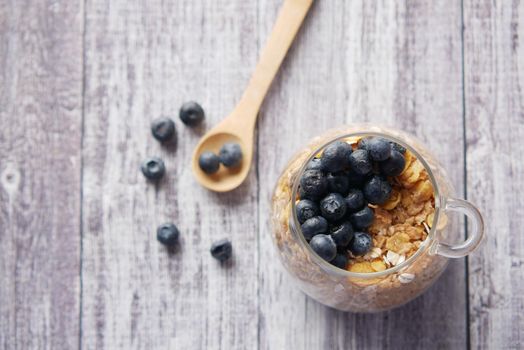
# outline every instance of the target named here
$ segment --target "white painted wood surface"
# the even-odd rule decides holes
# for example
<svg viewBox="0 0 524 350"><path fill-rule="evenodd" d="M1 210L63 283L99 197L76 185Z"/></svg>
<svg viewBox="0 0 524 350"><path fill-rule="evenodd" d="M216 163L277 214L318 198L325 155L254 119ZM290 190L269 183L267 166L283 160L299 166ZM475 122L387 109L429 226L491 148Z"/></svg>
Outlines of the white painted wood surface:
<svg viewBox="0 0 524 350"><path fill-rule="evenodd" d="M467 170L468 198L477 203L483 209L487 232L486 239L480 250L469 259L469 278L471 347L477 349L521 349L524 343L524 239L523 235L524 219L523 201L524 193L524 94L523 90L524 78L524 3L517 1L499 2L481 1L464 1L465 30L464 35L464 60L467 155Z"/></svg>
<svg viewBox="0 0 524 350"><path fill-rule="evenodd" d="M0 349L71 349L78 347L80 302L80 219L82 92L82 45L83 7L81 1L70 1L62 3L46 1L0 1Z"/></svg>
<svg viewBox="0 0 524 350"><path fill-rule="evenodd" d="M177 115L179 106L186 100L196 99L207 109L207 125L216 124L234 105L257 58L257 40L251 36L257 13L255 3L243 2L154 1L148 2L108 1L88 1L86 8L86 82L84 156L83 285L82 344L85 349L97 348L147 349L164 348L177 349L240 348L251 349L256 347L258 314L257 251L256 235L258 227L256 171L251 172L248 181L234 193L219 195L203 190L193 178L190 167L190 158L200 133L183 126ZM164 148L152 138L149 128L151 120L161 115L176 116L179 141L176 148ZM139 171L140 161L152 155L160 156L166 161L167 175L157 186L147 182ZM156 241L156 226L166 221L175 221L181 232L181 248L171 253ZM211 241L229 236L234 243L235 258L231 266L222 266L208 254Z"/></svg>
<svg viewBox="0 0 524 350"><path fill-rule="evenodd" d="M232 110L242 93L281 4L280 0L234 0L70 1L0 0L0 349L374 349L433 348L518 349L524 337L523 239L517 234L521 231L523 104L523 4L518 1L501 2L317 0L261 110L253 169L244 185L230 194L211 194L198 186L190 171L190 157L200 135ZM307 298L293 286L276 257L269 235L269 202L274 183L289 157L316 134L343 123L379 122L405 129L421 137L446 165L459 197L465 193L482 208L487 224L487 238L480 250L467 261L453 261L443 277L423 296L397 310L374 315L357 315L328 309ZM149 122L162 114L176 118L179 140L176 147L161 147L150 135ZM192 131L177 120L178 106L191 99L199 101L207 111L206 127ZM140 162L149 155L160 155L166 162L168 174L158 185L147 183L139 171ZM181 247L169 252L155 240L155 226L165 221L175 221L181 231ZM234 247L234 261L222 267L207 253L212 240L231 237ZM465 236L464 230L456 233L457 241Z"/></svg>

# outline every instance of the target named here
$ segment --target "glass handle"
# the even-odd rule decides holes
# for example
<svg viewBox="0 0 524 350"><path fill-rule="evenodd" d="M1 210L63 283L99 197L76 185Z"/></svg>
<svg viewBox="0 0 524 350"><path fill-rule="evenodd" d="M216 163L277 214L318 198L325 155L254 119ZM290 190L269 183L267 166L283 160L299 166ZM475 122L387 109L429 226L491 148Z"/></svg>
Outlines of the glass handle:
<svg viewBox="0 0 524 350"><path fill-rule="evenodd" d="M445 211L448 212L456 212L461 213L470 219L471 227L469 236L464 242L453 245L439 242L436 247L436 253L445 257L452 258L458 258L466 256L478 247L484 235L484 224L483 219L478 209L468 201L460 199L449 198L446 200Z"/></svg>

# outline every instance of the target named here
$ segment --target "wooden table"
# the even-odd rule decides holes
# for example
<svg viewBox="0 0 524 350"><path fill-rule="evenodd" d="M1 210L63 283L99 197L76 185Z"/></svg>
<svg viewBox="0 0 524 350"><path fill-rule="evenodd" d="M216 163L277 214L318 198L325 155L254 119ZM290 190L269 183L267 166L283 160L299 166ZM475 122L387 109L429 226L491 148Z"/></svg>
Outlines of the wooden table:
<svg viewBox="0 0 524 350"><path fill-rule="evenodd" d="M0 349L417 349L518 349L524 341L524 140L524 1L405 1L317 0L261 110L254 165L246 183L234 192L220 195L208 192L197 185L189 168L191 152L203 130L193 131L178 122L178 108L185 100L198 100L207 111L206 130L232 110L245 86L282 2L277 0L111 0L0 0ZM270 239L269 204L273 185L289 157L310 138L328 128L357 122L384 123L404 129L422 138L446 166L459 194L478 204L486 221L486 238L481 248L467 259L453 260L444 276L425 295L397 310L369 316L338 312L314 302L295 288L279 263ZM164 114L177 119L179 143L175 150L163 148L150 136L149 121ZM158 186L147 183L138 169L141 160L153 154L164 158L169 172ZM165 221L175 221L181 230L181 247L171 254L155 240L155 226ZM212 241L226 236L233 240L235 255L233 265L224 269L207 252ZM467 235L457 231L457 241Z"/></svg>

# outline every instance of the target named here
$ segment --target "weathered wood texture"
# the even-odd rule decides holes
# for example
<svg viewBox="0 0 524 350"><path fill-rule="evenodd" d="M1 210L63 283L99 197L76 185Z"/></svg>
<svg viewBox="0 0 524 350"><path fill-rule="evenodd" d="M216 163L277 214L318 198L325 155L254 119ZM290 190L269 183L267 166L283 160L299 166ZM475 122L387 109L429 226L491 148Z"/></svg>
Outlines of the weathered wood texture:
<svg viewBox="0 0 524 350"><path fill-rule="evenodd" d="M258 225L256 168L251 172L246 183L233 193L218 195L202 189L193 178L190 167L190 157L201 133L184 126L178 120L178 108L185 100L196 99L207 109L207 126L214 125L232 109L240 96L257 58L257 38L255 30L257 19L256 1L139 1L86 1L86 82L84 156L83 285L82 343L84 349L161 349L254 349L257 342L257 239ZM162 147L150 134L149 123L160 115L176 117L179 141L177 147ZM159 155L166 161L167 175L158 186L147 182L139 170L140 163L146 156ZM166 221L175 221L181 231L181 248L171 253L155 240L156 226ZM221 266L208 252L212 241L225 237L233 239L235 255L232 266Z"/></svg>
<svg viewBox="0 0 524 350"><path fill-rule="evenodd" d="M491 1L468 1L464 2L464 38L465 96L467 151L467 190L469 199L477 203L483 212L486 225L486 238L478 253L471 256L469 260L470 325L471 347L475 349L520 349L524 343L524 239L523 235L524 213L522 202L524 195L524 143L524 94L523 90L524 78L524 3L520 1L495 2Z"/></svg>
<svg viewBox="0 0 524 350"><path fill-rule="evenodd" d="M282 0L167 0L138 1L116 0L56 1L0 1L0 347L4 349L296 349L407 349L519 348L524 336L523 253L521 196L524 123L522 86L524 53L522 46L524 5L518 1L413 1L317 0L261 111L253 169L246 183L233 193L217 195L204 190L194 181L189 167L192 151L202 133L230 112L243 92L280 7ZM327 129L354 122L382 123L405 129L421 137L445 164L460 197L464 192L481 207L487 222L487 237L481 249L469 259L469 291L464 260L454 260L442 278L426 294L398 310L374 315L355 315L329 309L309 299L294 287L278 261L269 235L269 204L273 186L288 158L314 136ZM194 131L177 122L179 145L161 146L150 136L149 121L164 114L176 118L180 103L192 99L201 102L207 111L206 127ZM181 247L175 251L165 250L155 239L156 226L165 221L175 221L181 230ZM141 160L155 154L166 160L167 176L157 185L145 181L139 170ZM234 241L234 262L222 267L207 252L212 241L227 236ZM460 240L466 233L459 229L455 239Z"/></svg>
<svg viewBox="0 0 524 350"><path fill-rule="evenodd" d="M82 43L83 9L81 0L58 3L54 1L0 1L0 349L71 349L78 346L80 285L79 271L80 259L80 191L82 96Z"/></svg>
<svg viewBox="0 0 524 350"><path fill-rule="evenodd" d="M467 346L464 260L454 261L441 279L428 293L400 309L378 315L358 315L338 312L322 306L308 298L295 288L277 261L269 236L269 203L272 187L289 157L319 132L345 123L366 122L381 123L399 127L418 135L441 158L458 190L462 193L463 177L462 124L461 5L454 1L428 2L392 2L340 1L317 1L303 31L289 56L285 66L266 103L259 122L259 166L261 231L260 266L267 266L260 270L260 346L265 349L319 349L436 348L461 349ZM261 37L268 33L279 5L279 1L259 1ZM456 232L460 239L465 232Z"/></svg>

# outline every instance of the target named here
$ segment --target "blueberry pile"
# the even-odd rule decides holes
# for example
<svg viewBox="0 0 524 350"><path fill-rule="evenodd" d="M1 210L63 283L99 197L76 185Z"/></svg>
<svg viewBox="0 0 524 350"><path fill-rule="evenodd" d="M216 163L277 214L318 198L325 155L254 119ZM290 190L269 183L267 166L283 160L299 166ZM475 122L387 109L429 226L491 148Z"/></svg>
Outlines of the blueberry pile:
<svg viewBox="0 0 524 350"><path fill-rule="evenodd" d="M372 239L367 230L374 220L374 212L368 205L381 205L389 199L392 188L390 182L392 177L400 175L405 166L405 148L400 145L381 137L368 137L360 140L354 149L351 145L343 141L337 141L328 145L324 150L321 156L313 159L308 163L300 180L299 189L300 199L296 205L296 214L303 234L310 246L321 258L342 269L347 267L349 256L360 256L366 254L372 247Z"/></svg>
<svg viewBox="0 0 524 350"><path fill-rule="evenodd" d="M207 151L200 154L199 159L199 166L203 172L207 174L211 174L216 173L219 169L220 164L222 164L228 168L235 168L239 166L241 162L243 157L241 148L239 144L235 143L225 143L221 148L218 155L214 154L213 152Z"/></svg>

